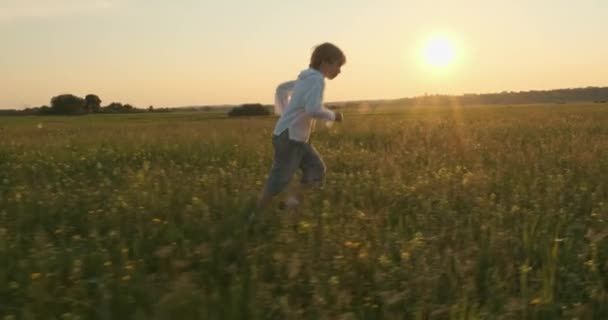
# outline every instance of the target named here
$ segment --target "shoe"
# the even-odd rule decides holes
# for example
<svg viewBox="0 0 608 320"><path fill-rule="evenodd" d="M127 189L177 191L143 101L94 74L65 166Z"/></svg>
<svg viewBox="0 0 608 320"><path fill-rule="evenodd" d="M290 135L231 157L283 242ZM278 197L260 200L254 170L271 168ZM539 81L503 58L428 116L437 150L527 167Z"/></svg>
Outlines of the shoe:
<svg viewBox="0 0 608 320"><path fill-rule="evenodd" d="M289 197L287 200L283 201L279 204L279 209L282 210L290 210L294 209L299 206L300 202L294 197Z"/></svg>
<svg viewBox="0 0 608 320"><path fill-rule="evenodd" d="M300 203L296 198L292 197L291 197L286 200L286 205L288 209L293 209L297 207Z"/></svg>

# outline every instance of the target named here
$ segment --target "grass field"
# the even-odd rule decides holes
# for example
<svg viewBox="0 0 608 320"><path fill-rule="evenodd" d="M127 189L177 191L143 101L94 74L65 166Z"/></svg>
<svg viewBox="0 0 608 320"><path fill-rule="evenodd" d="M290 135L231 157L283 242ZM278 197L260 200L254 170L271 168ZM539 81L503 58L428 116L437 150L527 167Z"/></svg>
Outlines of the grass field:
<svg viewBox="0 0 608 320"><path fill-rule="evenodd" d="M245 222L248 207L260 191L271 164L272 150L270 137L276 118L229 119L203 113L114 115L75 117L0 117L0 319L546 319L608 319L608 107L599 104L507 107L416 107L347 113L345 123L327 129L320 125L312 140L328 166L325 189L310 195L298 216L270 208L251 231Z"/></svg>

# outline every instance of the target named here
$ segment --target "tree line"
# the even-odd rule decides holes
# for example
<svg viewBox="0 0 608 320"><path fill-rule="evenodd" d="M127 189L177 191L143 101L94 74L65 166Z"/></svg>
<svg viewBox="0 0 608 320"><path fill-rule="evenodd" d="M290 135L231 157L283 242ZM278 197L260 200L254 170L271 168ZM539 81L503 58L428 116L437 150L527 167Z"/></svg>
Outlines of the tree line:
<svg viewBox="0 0 608 320"><path fill-rule="evenodd" d="M391 100L381 100L369 102L370 106L391 105L402 106L425 105L447 106L454 105L484 105L540 104L557 104L573 102L583 102L608 103L608 87L586 87L581 88L557 89L553 90L509 91L487 94L443 95L438 94ZM89 94L82 98L69 93L52 97L50 105L33 108L27 108L23 110L0 110L0 115L82 115L96 113L126 113L149 112L195 111L209 111L213 107L167 108L155 108L151 106L145 109L137 108L129 104L123 104L116 101L102 107L100 97L94 94ZM256 103L254 104L244 104L233 108L228 112L228 116L243 116L266 115L270 114L273 107ZM360 102L346 102L336 106L328 105L329 108L335 107L346 108L360 105Z"/></svg>
<svg viewBox="0 0 608 320"><path fill-rule="evenodd" d="M82 115L100 113L130 113L153 112L169 112L170 108L155 108L151 105L146 109L137 108L130 104L125 104L118 102L112 102L102 107L102 101L97 94L87 94L84 98L71 94L62 94L57 96L52 97L50 101L50 106L45 105L40 107L28 108L21 110L10 109L8 110L0 110L0 115Z"/></svg>
<svg viewBox="0 0 608 320"><path fill-rule="evenodd" d="M378 102L373 104L384 105L384 104L410 106L417 105L443 106L458 105L502 105L525 104L559 104L577 102L608 103L608 87L587 87L583 88L575 88L550 90L512 91L504 91L499 93L481 94L447 95L426 95L417 97Z"/></svg>

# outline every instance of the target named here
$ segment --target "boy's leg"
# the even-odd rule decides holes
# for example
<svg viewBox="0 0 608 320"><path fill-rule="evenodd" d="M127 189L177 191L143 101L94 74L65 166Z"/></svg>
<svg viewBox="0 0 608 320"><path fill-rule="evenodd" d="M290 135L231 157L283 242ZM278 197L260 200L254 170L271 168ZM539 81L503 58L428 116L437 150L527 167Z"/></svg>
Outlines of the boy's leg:
<svg viewBox="0 0 608 320"><path fill-rule="evenodd" d="M256 204L256 208L261 209L261 208L265 208L269 205L272 200L274 196L274 195L270 193L264 187L264 189L258 199Z"/></svg>
<svg viewBox="0 0 608 320"><path fill-rule="evenodd" d="M324 183L326 171L326 166L319 153L313 145L307 144L305 153L300 164L300 168L302 171L302 175L301 184L308 186L322 187Z"/></svg>
<svg viewBox="0 0 608 320"><path fill-rule="evenodd" d="M306 151L303 143L301 143L289 140L287 129L279 136L273 137L274 154L272 167L264 188L257 202L257 208L259 209L267 207L275 196L286 188L291 180L295 172L300 165L302 158Z"/></svg>
<svg viewBox="0 0 608 320"><path fill-rule="evenodd" d="M288 198L297 199L302 196L303 193L307 193L313 187L321 187L324 182L326 167L318 151L310 144L306 144L306 151L300 163L299 167L302 171L302 178L299 184L295 184L289 191Z"/></svg>
<svg viewBox="0 0 608 320"><path fill-rule="evenodd" d="M300 204L299 200L298 200L305 186L302 186L300 182L296 183L294 182L289 185L289 186L286 193L287 195L285 201L282 201L279 208L283 210L287 209L291 209L296 207Z"/></svg>
<svg viewBox="0 0 608 320"><path fill-rule="evenodd" d="M260 210L266 209L270 204L275 196L283 190L288 185L297 169L297 164L294 165L291 161L285 163L277 162L276 151L275 149L275 158L269 176L253 210L249 214L248 219L249 223L253 223L258 217Z"/></svg>

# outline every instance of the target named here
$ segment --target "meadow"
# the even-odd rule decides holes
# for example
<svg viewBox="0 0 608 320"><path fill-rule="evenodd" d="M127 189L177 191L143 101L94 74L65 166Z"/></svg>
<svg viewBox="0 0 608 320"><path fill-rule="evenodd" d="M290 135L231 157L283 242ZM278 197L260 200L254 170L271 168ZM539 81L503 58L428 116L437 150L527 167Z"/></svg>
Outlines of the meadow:
<svg viewBox="0 0 608 320"><path fill-rule="evenodd" d="M271 164L274 117L232 119L203 113L96 115L73 117L0 117L0 319L608 319L608 106L602 105L567 104L561 105L438 107L413 107L346 110L345 122L328 128L318 124L312 142L323 156L328 168L324 189L309 194L298 213L281 211L273 204L252 227L246 223L248 210L261 189Z"/></svg>

